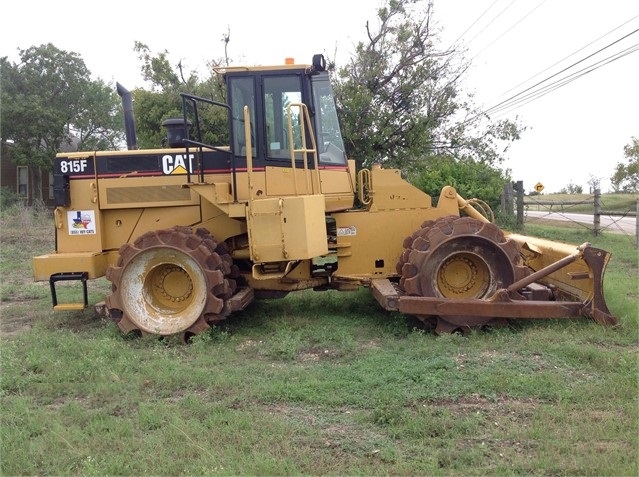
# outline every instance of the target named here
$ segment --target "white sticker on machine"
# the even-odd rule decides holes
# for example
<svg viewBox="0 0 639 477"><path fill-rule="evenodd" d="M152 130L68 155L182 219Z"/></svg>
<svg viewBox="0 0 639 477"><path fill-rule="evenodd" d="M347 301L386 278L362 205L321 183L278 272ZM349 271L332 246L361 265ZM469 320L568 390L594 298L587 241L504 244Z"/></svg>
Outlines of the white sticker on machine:
<svg viewBox="0 0 639 477"><path fill-rule="evenodd" d="M337 236L353 236L357 235L357 231L355 226L350 226L346 227L338 227L337 230Z"/></svg>
<svg viewBox="0 0 639 477"><path fill-rule="evenodd" d="M96 233L95 224L95 215L93 210L87 210L85 211L71 211L67 212L68 216L68 226L70 235L87 235Z"/></svg>

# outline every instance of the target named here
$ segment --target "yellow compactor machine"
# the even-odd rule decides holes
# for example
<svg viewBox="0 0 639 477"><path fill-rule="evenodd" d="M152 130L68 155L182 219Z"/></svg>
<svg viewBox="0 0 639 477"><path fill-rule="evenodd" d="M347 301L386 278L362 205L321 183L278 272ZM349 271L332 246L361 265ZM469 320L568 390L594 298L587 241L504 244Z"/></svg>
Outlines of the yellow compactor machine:
<svg viewBox="0 0 639 477"><path fill-rule="evenodd" d="M193 336L248 305L256 297L280 297L297 290L353 290L367 286L384 309L406 313L434 326L437 332L462 331L515 318L589 317L608 326L617 322L607 309L603 293L603 276L610 254L587 244L573 246L507 233L484 217L452 187L444 187L434 207L429 196L403 179L399 170L374 167L356 172L354 162L346 157L328 73L322 55L315 55L311 65L288 64L270 67L231 67L224 70L228 102L224 104L182 93L184 117L166 120L167 141L166 148L138 150L130 91L117 84L124 108L128 150L61 153L54 160L54 178L56 251L32 259L35 281L49 281L54 310L82 309L88 306L87 281L104 276L112 283L112 293L105 298L105 308L124 333ZM229 119L229 145L218 146L202 143L203 112L211 108L224 108ZM59 303L56 285L61 281L79 281L83 289L83 302Z"/></svg>

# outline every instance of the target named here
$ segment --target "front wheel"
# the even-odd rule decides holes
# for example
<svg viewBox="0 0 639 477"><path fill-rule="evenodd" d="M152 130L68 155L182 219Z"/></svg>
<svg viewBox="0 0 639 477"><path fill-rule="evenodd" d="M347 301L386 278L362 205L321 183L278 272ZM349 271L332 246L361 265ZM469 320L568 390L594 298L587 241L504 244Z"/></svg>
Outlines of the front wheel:
<svg viewBox="0 0 639 477"><path fill-rule="evenodd" d="M138 330L143 333L165 336L179 334L185 337L199 333L209 328L209 323L218 321L226 316L224 301L232 295L235 282L226 278L231 272L230 258L217 253L218 245L206 230L200 229L194 232L190 227L174 227L144 234L132 244L126 244L120 248L117 266L108 268L106 276L112 283L112 294L107 297L106 305L123 333Z"/></svg>
<svg viewBox="0 0 639 477"><path fill-rule="evenodd" d="M397 266L398 271L401 275L400 285L407 295L452 299L488 299L499 289L505 287L529 274L527 267L523 266L518 246L514 241L508 239L496 225L468 217L445 217L434 221L425 222L422 227L404 242L405 249ZM420 316L423 321L435 321L438 331L465 331L472 327L483 326L504 321L491 318L473 316L471 309L467 315L438 317Z"/></svg>

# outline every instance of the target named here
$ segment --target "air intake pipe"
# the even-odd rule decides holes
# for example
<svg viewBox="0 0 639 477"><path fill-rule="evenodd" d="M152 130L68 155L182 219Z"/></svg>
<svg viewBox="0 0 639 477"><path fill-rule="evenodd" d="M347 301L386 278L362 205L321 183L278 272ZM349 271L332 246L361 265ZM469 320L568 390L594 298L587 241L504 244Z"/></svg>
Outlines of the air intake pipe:
<svg viewBox="0 0 639 477"><path fill-rule="evenodd" d="M122 99L123 110L124 114L124 122L127 147L130 150L136 150L138 149L133 108L132 93L118 82L116 82L117 92Z"/></svg>

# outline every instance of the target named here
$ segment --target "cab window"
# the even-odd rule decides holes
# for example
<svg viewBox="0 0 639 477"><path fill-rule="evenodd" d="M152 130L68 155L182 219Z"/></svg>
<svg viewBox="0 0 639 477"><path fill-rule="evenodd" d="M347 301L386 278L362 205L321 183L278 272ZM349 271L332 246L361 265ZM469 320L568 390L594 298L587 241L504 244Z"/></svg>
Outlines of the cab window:
<svg viewBox="0 0 639 477"><path fill-rule="evenodd" d="M291 150L302 148L304 144L301 135L302 131L301 122L303 118L301 109L298 105L302 100L300 76L277 76L264 78L264 99L267 157L271 159L291 159ZM292 128L292 139L289 135L289 120Z"/></svg>
<svg viewBox="0 0 639 477"><path fill-rule="evenodd" d="M250 115L250 128L252 152L252 156L255 157L256 153L255 122L256 113L255 108L255 90L254 79L251 77L243 77L241 78L233 78L230 83L230 94L232 118L233 150L236 155L246 156L246 150L247 142L244 117L244 106L248 106Z"/></svg>

